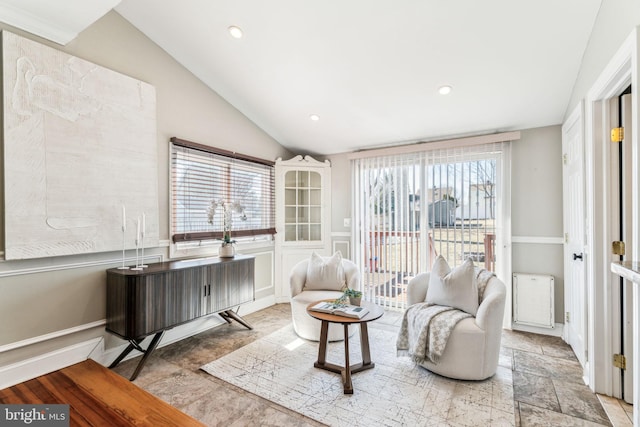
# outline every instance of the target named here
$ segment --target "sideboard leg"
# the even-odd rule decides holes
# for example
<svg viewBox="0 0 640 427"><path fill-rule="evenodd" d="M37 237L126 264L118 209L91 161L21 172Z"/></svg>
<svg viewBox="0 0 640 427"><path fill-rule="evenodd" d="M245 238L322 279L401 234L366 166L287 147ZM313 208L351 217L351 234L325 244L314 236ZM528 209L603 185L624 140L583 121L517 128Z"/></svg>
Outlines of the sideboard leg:
<svg viewBox="0 0 640 427"><path fill-rule="evenodd" d="M216 313L221 317L229 324L233 323L232 322L232 321L226 313L227 312L218 312L220 313Z"/></svg>
<svg viewBox="0 0 640 427"><path fill-rule="evenodd" d="M147 349L143 351L144 353L143 357L142 357L130 379L130 381L134 381L143 367L151 353L155 350L160 340L164 333L164 330L155 334L152 340Z"/></svg>
<svg viewBox="0 0 640 427"><path fill-rule="evenodd" d="M112 363L108 368L111 369L117 366L134 348L138 347L137 342L135 345L133 341L130 341L130 343L126 348Z"/></svg>
<svg viewBox="0 0 640 427"><path fill-rule="evenodd" d="M226 320L227 317L233 319L247 328L251 330L254 328L240 316L231 310L225 310L225 311L218 313Z"/></svg>

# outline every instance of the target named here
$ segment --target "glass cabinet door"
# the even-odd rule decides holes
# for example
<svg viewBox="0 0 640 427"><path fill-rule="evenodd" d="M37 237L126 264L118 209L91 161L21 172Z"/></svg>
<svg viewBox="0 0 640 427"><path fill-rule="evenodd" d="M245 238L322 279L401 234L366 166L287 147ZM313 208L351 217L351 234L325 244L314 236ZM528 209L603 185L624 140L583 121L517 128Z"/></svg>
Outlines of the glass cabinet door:
<svg viewBox="0 0 640 427"><path fill-rule="evenodd" d="M290 170L285 173L284 181L285 183L285 233L284 240L289 242L302 241L318 241L322 239L322 198L321 177L320 172L299 170Z"/></svg>

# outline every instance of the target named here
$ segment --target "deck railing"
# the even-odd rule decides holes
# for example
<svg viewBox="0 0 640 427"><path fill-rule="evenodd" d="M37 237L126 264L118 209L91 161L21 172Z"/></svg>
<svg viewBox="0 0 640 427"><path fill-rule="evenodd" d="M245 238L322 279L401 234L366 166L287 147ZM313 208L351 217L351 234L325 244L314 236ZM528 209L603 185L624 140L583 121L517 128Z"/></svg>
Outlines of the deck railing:
<svg viewBox="0 0 640 427"><path fill-rule="evenodd" d="M482 230L466 226L431 229L427 232L415 231L369 231L366 235L364 269L362 280L365 298L389 308L403 309L406 305L406 288L409 281L418 273L428 271L435 256L442 253L451 266L458 265L470 256L478 265L495 272L495 233L491 224L482 224ZM427 242L421 240L426 234Z"/></svg>

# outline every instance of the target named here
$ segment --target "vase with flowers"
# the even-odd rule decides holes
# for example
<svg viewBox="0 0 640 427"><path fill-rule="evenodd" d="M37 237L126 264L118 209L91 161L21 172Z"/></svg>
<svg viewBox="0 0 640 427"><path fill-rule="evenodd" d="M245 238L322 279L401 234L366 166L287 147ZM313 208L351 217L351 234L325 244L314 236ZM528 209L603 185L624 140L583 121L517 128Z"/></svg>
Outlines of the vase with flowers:
<svg viewBox="0 0 640 427"><path fill-rule="evenodd" d="M222 242L219 251L219 257L233 257L235 254L235 249L234 244L236 241L231 238L231 234L233 215L235 213L239 215L242 221L246 221L247 217L246 216L244 207L239 202L228 202L223 199L212 200L207 210L209 223L213 225L216 211L220 208L222 215Z"/></svg>

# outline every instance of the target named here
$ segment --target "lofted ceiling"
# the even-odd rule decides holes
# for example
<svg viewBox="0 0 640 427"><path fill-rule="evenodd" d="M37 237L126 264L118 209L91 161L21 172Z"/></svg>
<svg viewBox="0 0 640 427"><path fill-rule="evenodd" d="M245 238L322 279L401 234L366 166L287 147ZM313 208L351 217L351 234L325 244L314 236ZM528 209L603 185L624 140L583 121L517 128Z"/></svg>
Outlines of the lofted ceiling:
<svg viewBox="0 0 640 427"><path fill-rule="evenodd" d="M58 1L38 0L0 0L0 21L63 45L74 39L78 34L111 10L121 0L62 0Z"/></svg>
<svg viewBox="0 0 640 427"><path fill-rule="evenodd" d="M290 151L323 155L430 139L531 128L562 123L601 0L482 0L340 0L311 1L291 0L189 0L175 1L139 0L57 0L0 0L0 7L3 3L38 4L37 13L62 10L60 3L92 5L97 12L104 13L104 3L115 4L116 11ZM227 31L230 26L242 28L243 38L235 39ZM453 87L449 95L440 95L437 90L445 84ZM73 17L76 9L64 8ZM94 21L86 18L87 27Z"/></svg>

